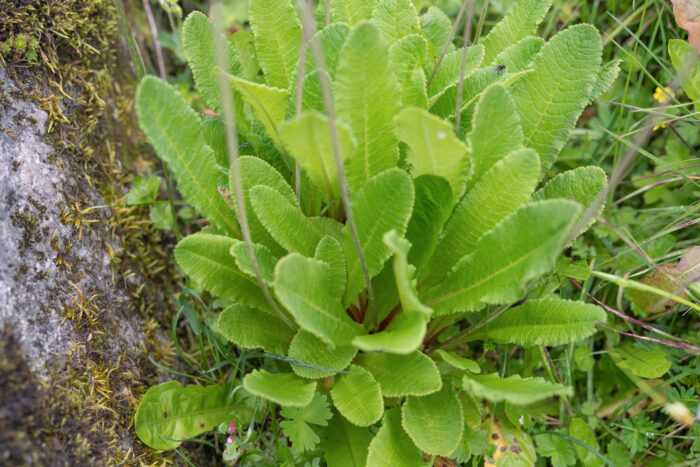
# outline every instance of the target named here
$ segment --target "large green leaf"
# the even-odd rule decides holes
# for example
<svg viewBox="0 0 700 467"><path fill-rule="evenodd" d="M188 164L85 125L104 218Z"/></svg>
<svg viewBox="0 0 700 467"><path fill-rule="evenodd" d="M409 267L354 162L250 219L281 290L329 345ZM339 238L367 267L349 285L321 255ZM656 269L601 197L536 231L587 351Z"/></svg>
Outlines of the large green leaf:
<svg viewBox="0 0 700 467"><path fill-rule="evenodd" d="M403 235L411 215L414 197L413 186L408 175L401 169L393 168L371 178L360 191L352 196L352 209L360 243L370 277L377 275L392 252L384 243L382 237L388 230L395 229L399 235ZM346 258L348 280L343 305L349 304L364 287L364 278L360 262L347 224L343 231L343 248Z"/></svg>
<svg viewBox="0 0 700 467"><path fill-rule="evenodd" d="M309 111L294 119L283 123L278 129L283 143L291 155L306 171L313 182L324 193L324 201L329 202L339 194L338 175L334 161L333 152L327 117L317 112ZM350 132L344 125L338 123L337 128L340 148L343 159L349 157L353 152L353 144Z"/></svg>
<svg viewBox="0 0 700 467"><path fill-rule="evenodd" d="M182 32L183 48L197 88L205 102L217 113L221 114L221 100L219 90L218 80L213 70L219 65L214 43L214 29L208 18L202 12L194 11L187 18L184 23ZM223 49L222 57L226 64L225 68L229 74L238 75L242 73L241 64L234 48L220 32L217 39Z"/></svg>
<svg viewBox="0 0 700 467"><path fill-rule="evenodd" d="M376 174L396 166L399 157L393 118L399 108L400 94L396 77L391 68L389 60L388 47L375 26L367 22L363 22L353 28L341 51L334 88L338 120L348 125L356 142L355 151L347 162L347 176L349 185L355 190Z"/></svg>
<svg viewBox="0 0 700 467"><path fill-rule="evenodd" d="M417 448L403 429L401 425L401 408L395 408L386 411L382 423L381 427L369 445L367 460L367 466L374 466L411 467L426 467L433 464L423 460L421 451Z"/></svg>
<svg viewBox="0 0 700 467"><path fill-rule="evenodd" d="M302 36L302 28L291 0L249 0L248 11L252 31L255 37L255 46L259 63L265 75L265 79L268 85L276 88L287 89L296 70Z"/></svg>
<svg viewBox="0 0 700 467"><path fill-rule="evenodd" d="M484 340L500 343L510 343L526 346L544 345L549 346L561 345L578 341L594 334L596 330L595 326L596 322L606 322L606 313L600 307L577 301L564 300L554 297L530 300L519 306L511 308L480 328L468 338L472 340Z"/></svg>
<svg viewBox="0 0 700 467"><path fill-rule="evenodd" d="M392 44L406 36L420 31L418 24L418 15L416 9L410 0L379 0L372 14L372 23L375 24L382 34L385 40L388 44Z"/></svg>
<svg viewBox="0 0 700 467"><path fill-rule="evenodd" d="M233 389L229 386L221 386L217 385L207 386L192 385L183 387L176 380L149 388L140 403L135 415L134 423L136 432L142 442L152 448L159 450L168 450L178 447L184 439L194 437L201 433L214 430L219 424L232 421L237 406L231 396Z"/></svg>
<svg viewBox="0 0 700 467"><path fill-rule="evenodd" d="M464 421L461 403L451 383L444 383L440 391L422 397L412 396L407 397L402 412L402 425L415 444L424 452L434 455L449 456L457 447L461 439L464 427Z"/></svg>
<svg viewBox="0 0 700 467"><path fill-rule="evenodd" d="M417 34L412 34L404 37L390 46L389 51L391 63L398 80L401 92L401 100L402 106L408 106L427 107L426 80L425 72L421 66L427 51L427 42L423 37Z"/></svg>
<svg viewBox="0 0 700 467"><path fill-rule="evenodd" d="M199 118L179 92L158 78L147 76L141 82L137 90L135 106L140 126L155 149L159 157L167 163L172 170L178 183L178 188L188 202L206 217L212 223L227 233L236 234L238 230L234 213L219 193L216 182L219 171L213 151L205 142L201 130Z"/></svg>
<svg viewBox="0 0 700 467"><path fill-rule="evenodd" d="M515 105L507 89L501 84L493 84L485 91L477 103L471 131L468 136L468 141L471 147L473 164L473 174L470 180L470 186L474 186L491 167L508 154L522 146L523 135Z"/></svg>
<svg viewBox="0 0 700 467"><path fill-rule="evenodd" d="M374 377L379 384L384 397L397 397L410 395L417 396L423 396L438 391L442 386L442 381L435 363L419 350L406 355L399 355L383 352L371 352L361 354L358 358L358 363L367 369Z"/></svg>
<svg viewBox="0 0 700 467"><path fill-rule="evenodd" d="M412 313L408 314L401 314L394 319L386 330L372 334L361 335L354 338L352 344L358 348L366 352L386 352L396 354L408 354L414 351L422 344L426 331L427 321L424 315L420 313Z"/></svg>
<svg viewBox="0 0 700 467"><path fill-rule="evenodd" d="M385 234L383 238L384 242L394 254L394 259L393 268L399 297L403 312L407 314L416 313L420 313L426 320L430 318L432 310L419 301L415 288L414 267L408 263L407 255L412 245L406 239L401 238L393 229Z"/></svg>
<svg viewBox="0 0 700 467"><path fill-rule="evenodd" d="M456 113L456 102L463 50L459 49L446 54L438 69L429 85L427 90L429 99L428 103L432 113L445 117ZM481 45L468 46L466 61L464 70L465 84L467 84L469 79L477 70L479 65L482 61L484 51ZM432 65L426 69L426 73L432 73Z"/></svg>
<svg viewBox="0 0 700 467"><path fill-rule="evenodd" d="M444 46L448 42L452 27L452 23L450 19L441 9L436 6L430 6L426 12L420 18L421 33L429 40L429 50L430 58L428 61L432 66L436 62ZM450 45L450 49L454 49L454 45Z"/></svg>
<svg viewBox="0 0 700 467"><path fill-rule="evenodd" d="M508 47L496 56L493 63L501 66L505 66L508 73L516 73L527 69L530 65L533 59L545 43L544 39L539 37L529 36Z"/></svg>
<svg viewBox="0 0 700 467"><path fill-rule="evenodd" d="M272 374L262 369L260 370L255 370L247 375L243 380L243 387L249 392L285 407L303 407L308 405L313 399L316 385L316 381L308 382L298 377L293 373L280 373Z"/></svg>
<svg viewBox="0 0 700 467"><path fill-rule="evenodd" d="M278 261L275 271L275 293L279 300L290 312L300 326L325 342L331 347L348 345L356 335L360 334L363 330L361 326L350 319L341 305L332 295L326 286L329 267L325 262L295 254L291 254Z"/></svg>
<svg viewBox="0 0 700 467"><path fill-rule="evenodd" d="M479 240L473 253L462 259L444 281L427 291L422 299L439 314L478 310L484 304L498 304L515 302L524 296L526 283L551 269L560 250L565 237L580 208L574 203L564 200L547 200L526 205L507 218Z"/></svg>
<svg viewBox="0 0 700 467"><path fill-rule="evenodd" d="M412 247L408 255L408 260L419 271L433 254L438 243L439 236L452 210L453 195L448 182L444 178L431 175L423 175L414 179L415 201L413 211L406 230L406 239L411 243Z"/></svg>
<svg viewBox="0 0 700 467"><path fill-rule="evenodd" d="M550 167L565 143L578 118L590 98L600 65L602 49L601 39L597 30L591 25L575 25L559 33L544 45L533 61L532 67L533 71L524 75L513 87L513 98L519 113L524 135L524 145L536 149L539 153L544 171Z"/></svg>
<svg viewBox="0 0 700 467"><path fill-rule="evenodd" d="M289 91L248 81L238 77L227 74L225 75L235 90L239 92L245 102L251 106L255 118L262 123L266 133L278 147L282 147L279 135L277 129L278 125L284 120L286 113L286 108L289 97Z"/></svg>
<svg viewBox="0 0 700 467"><path fill-rule="evenodd" d="M331 348L320 339L311 333L300 329L292 341L287 354L290 357L318 367L335 370L344 370L350 363L356 354L358 350L351 346L340 346L335 348ZM332 376L334 373L305 366L292 364L292 368L296 374L305 378L316 379Z"/></svg>
<svg viewBox="0 0 700 467"><path fill-rule="evenodd" d="M321 236L310 221L303 213L296 202L291 203L280 193L274 189L267 186L262 185L254 187L250 191L250 198L255 214L262 224L275 240L289 252L298 252L305 256L313 256Z"/></svg>
<svg viewBox="0 0 700 467"><path fill-rule="evenodd" d="M331 21L333 22L346 23L353 26L364 20L369 20L377 2L376 0L330 0L331 12Z"/></svg>
<svg viewBox="0 0 700 467"><path fill-rule="evenodd" d="M320 440L324 451L324 458L329 467L364 467L366 463L368 447L371 440L372 436L368 428L356 426L347 421L344 417L338 416L334 416L331 420L323 438Z"/></svg>
<svg viewBox="0 0 700 467"><path fill-rule="evenodd" d="M196 233L185 238L179 242L174 252L176 261L188 277L197 282L217 297L228 299L264 310L269 310L269 304L262 293L256 280L240 270L234 259L229 253L230 249L236 244L237 240L224 236L202 233Z"/></svg>
<svg viewBox="0 0 700 467"><path fill-rule="evenodd" d="M525 204L530 199L540 175L539 157L532 149L521 149L511 153L496 163L460 201L452 213L439 240L438 246L424 271L425 276L420 279L430 285L439 283L464 256L473 252L478 241L486 233ZM503 190L503 184L508 179L508 190Z"/></svg>
<svg viewBox="0 0 700 467"><path fill-rule="evenodd" d="M284 250L273 238L257 217L252 206L249 192L255 186L267 186L282 194L289 203L296 203L295 193L279 172L269 164L258 157L248 156L241 156L236 161L230 172L229 184L231 193L235 193L233 175L236 170L240 175L243 188L247 215L251 236L253 241L267 247L274 256L278 257L284 254Z"/></svg>
<svg viewBox="0 0 700 467"><path fill-rule="evenodd" d="M606 174L601 168L590 166L588 167L581 167L561 173L546 183L545 186L534 193L532 199L537 200L560 198L568 199L580 203L586 208L590 207L607 184ZM602 212L604 205L602 202L596 213L591 218L587 225L582 227L581 231L576 233L577 235L581 233L589 227L595 222L595 217ZM580 214L584 215L585 211Z"/></svg>
<svg viewBox="0 0 700 467"><path fill-rule="evenodd" d="M665 352L661 349L651 350L647 350L643 348L637 348L630 345L623 345L614 349L610 354L618 367L625 369L629 371L636 376L643 378L658 378L664 375L671 367L671 362L667 357Z"/></svg>
<svg viewBox="0 0 700 467"><path fill-rule="evenodd" d="M523 378L519 375L515 375L505 378L501 378L495 373L480 375L467 374L463 379L464 390L471 392L474 396L487 399L492 402L498 402L505 401L515 405L528 405L555 395L565 395L570 396L574 393L571 388L557 383L548 382L539 377Z"/></svg>
<svg viewBox="0 0 700 467"><path fill-rule="evenodd" d="M480 41L484 46L486 51L485 58L485 64L491 64L497 55L511 45L536 32L537 27L540 23L551 6L552 0L519 0L502 20L490 30L489 34Z"/></svg>
<svg viewBox="0 0 700 467"><path fill-rule="evenodd" d="M410 150L407 156L406 161L413 166L412 174L414 177L424 174L432 174L441 176L449 181L452 189L453 194L456 198L461 194L468 174L469 164L469 156L467 146L454 136L453 127L450 123L430 114L427 110L416 107L407 107L396 116L397 132L399 139L407 144Z"/></svg>
<svg viewBox="0 0 700 467"><path fill-rule="evenodd" d="M346 277L346 270L344 253L340 243L332 236L326 234L319 242L314 255L316 259L323 261L329 266L329 270L327 286L331 295L339 300L342 298L345 289Z"/></svg>
<svg viewBox="0 0 700 467"><path fill-rule="evenodd" d="M253 349L258 347L263 349L267 352L284 355L294 336L294 330L276 316L262 312L246 306L236 304L227 308L219 315L218 324L220 333L230 341L243 348Z"/></svg>
<svg viewBox="0 0 700 467"><path fill-rule="evenodd" d="M331 394L335 406L346 419L357 426L367 426L371 425L380 419L384 410L384 405L379 384L367 370L357 365L351 365L348 370L353 373L339 375L336 380L331 390Z"/></svg>

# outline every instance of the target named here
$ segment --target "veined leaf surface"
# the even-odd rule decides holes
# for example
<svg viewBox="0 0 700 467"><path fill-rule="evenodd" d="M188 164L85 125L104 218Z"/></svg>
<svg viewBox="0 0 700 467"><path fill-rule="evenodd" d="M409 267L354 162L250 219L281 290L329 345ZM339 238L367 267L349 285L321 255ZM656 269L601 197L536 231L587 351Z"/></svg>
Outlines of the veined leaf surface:
<svg viewBox="0 0 700 467"><path fill-rule="evenodd" d="M371 22L378 27L387 43L391 45L395 42L408 35L419 32L418 19L418 15L416 9L410 0L379 0L373 12L372 18Z"/></svg>
<svg viewBox="0 0 700 467"><path fill-rule="evenodd" d="M361 354L358 359L359 363L371 373L380 385L383 397L397 397L410 395L421 396L440 390L443 384L437 368L434 362L419 350L406 355L399 355L383 352L370 352Z"/></svg>
<svg viewBox="0 0 700 467"><path fill-rule="evenodd" d="M351 346L339 346L334 349L329 346L310 332L300 329L294 337L289 347L287 355L292 358L314 365L328 369L339 370L344 370L350 363L356 354L358 350ZM314 379L329 377L333 375L332 372L316 369L310 367L292 364L292 368L296 374L305 378Z"/></svg>
<svg viewBox="0 0 700 467"><path fill-rule="evenodd" d="M367 465L372 466L415 467L426 467L432 464L424 461L420 449L417 448L401 426L401 408L394 408L385 411L381 427L370 444L367 459Z"/></svg>
<svg viewBox="0 0 700 467"><path fill-rule="evenodd" d="M368 428L356 426L347 421L344 417L336 415L331 419L325 438L322 438L321 443L325 454L324 458L329 467L365 467L366 463L368 447L372 438L372 436Z"/></svg>
<svg viewBox="0 0 700 467"><path fill-rule="evenodd" d="M377 2L376 0L331 0L331 22L346 23L353 26L364 20L369 20Z"/></svg>
<svg viewBox="0 0 700 467"><path fill-rule="evenodd" d="M348 368L352 373L338 376L331 391L334 404L340 413L349 421L358 426L367 426L371 425L380 419L384 410L384 404L379 384L367 370L357 365L352 365Z"/></svg>
<svg viewBox="0 0 700 467"><path fill-rule="evenodd" d="M243 378L243 387L249 392L253 394L264 398L285 407L303 407L309 404L312 400L315 392L316 382L308 382L298 377L293 373L280 373L272 374L264 370L255 370Z"/></svg>
<svg viewBox="0 0 700 467"><path fill-rule="evenodd" d="M199 118L179 92L158 78L147 76L141 82L137 91L135 104L139 125L146 135L160 158L166 162L173 171L179 190L191 205L204 215L209 221L227 233L234 235L238 232L235 215L219 193L216 183L218 172L215 156L212 149L206 145L201 130Z"/></svg>
<svg viewBox="0 0 700 467"><path fill-rule="evenodd" d="M492 402L498 402L505 401L515 405L528 405L556 395L565 395L570 396L574 393L571 388L556 383L552 383L538 377L523 378L519 375L515 375L505 378L501 378L495 373L481 375L468 375L463 377L463 385L465 390L470 391L477 397L486 399Z"/></svg>
<svg viewBox="0 0 700 467"><path fill-rule="evenodd" d="M270 353L285 355L288 347L294 336L294 331L278 317L243 305L232 305L224 310L218 317L219 332L230 341L243 348L253 349L259 347Z"/></svg>

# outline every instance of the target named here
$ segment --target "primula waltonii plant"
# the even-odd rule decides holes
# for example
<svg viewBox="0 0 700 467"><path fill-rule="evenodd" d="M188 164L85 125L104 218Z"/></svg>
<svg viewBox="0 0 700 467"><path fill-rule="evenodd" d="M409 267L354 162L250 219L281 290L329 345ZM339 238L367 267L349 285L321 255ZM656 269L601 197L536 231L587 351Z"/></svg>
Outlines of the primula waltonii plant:
<svg viewBox="0 0 700 467"><path fill-rule="evenodd" d="M468 358L488 344L516 344L524 348L567 344L591 336L606 314L595 306L558 297L547 276L564 248L589 225L607 181L602 169L581 166L543 182L584 108L616 79L617 63L601 64L601 38L594 27L580 24L558 32L548 42L534 35L551 2L546 0L522 0L482 39L465 50L450 44L452 22L435 6L420 15L409 0L330 1L330 23L310 24L288 0L250 0L251 33L241 30L225 40L202 13L192 13L183 26L184 49L201 97L221 119L197 114L174 88L154 76L143 79L136 98L140 127L174 174L180 194L212 224L178 243L174 257L186 275L226 306L207 325L241 349L262 349L275 363L246 374L241 385L183 387L174 382L150 388L136 414L136 428L143 442L158 450L176 447L180 441L234 419L241 427L257 416L241 401L256 396L281 407L281 429L298 453L319 448L329 465L421 465L432 456L468 460L483 420L490 419L489 439L500 440L493 461L533 463L535 454L531 439L506 411L572 393L572 388L532 374L501 374ZM235 120L234 139L226 129Z"/></svg>

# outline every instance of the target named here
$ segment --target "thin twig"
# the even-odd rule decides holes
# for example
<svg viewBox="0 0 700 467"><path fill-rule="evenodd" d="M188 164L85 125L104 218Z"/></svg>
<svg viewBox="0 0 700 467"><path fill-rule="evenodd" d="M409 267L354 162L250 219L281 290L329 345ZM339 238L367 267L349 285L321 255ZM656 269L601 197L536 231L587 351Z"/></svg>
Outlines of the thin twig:
<svg viewBox="0 0 700 467"><path fill-rule="evenodd" d="M354 220L349 193L343 163L343 158L338 136L332 92L324 56L317 38L314 37L315 29L313 15L308 5L302 0L298 0L302 13L303 28L308 30L308 34L312 38L309 42L314 57L328 120L334 158L347 225L348 225L363 273L369 300L373 301L374 297L371 281Z"/></svg>

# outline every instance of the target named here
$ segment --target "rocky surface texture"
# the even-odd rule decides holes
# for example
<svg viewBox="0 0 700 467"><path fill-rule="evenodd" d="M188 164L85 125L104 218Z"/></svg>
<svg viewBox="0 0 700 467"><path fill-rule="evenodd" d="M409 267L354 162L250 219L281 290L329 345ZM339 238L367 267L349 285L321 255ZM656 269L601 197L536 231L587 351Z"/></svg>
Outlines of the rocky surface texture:
<svg viewBox="0 0 700 467"><path fill-rule="evenodd" d="M154 171L148 151L134 125L132 108L134 80L129 51L117 24L124 19L111 0L78 1L50 0L0 0L0 44L14 44L14 48L0 47L0 465L96 465L162 463L162 457L140 445L133 431L133 414L142 393L159 379L148 357L165 362L173 350L159 330L172 311L166 300L173 273L168 253L172 239L156 230L148 219L147 208L113 207L123 204L133 176Z"/></svg>

